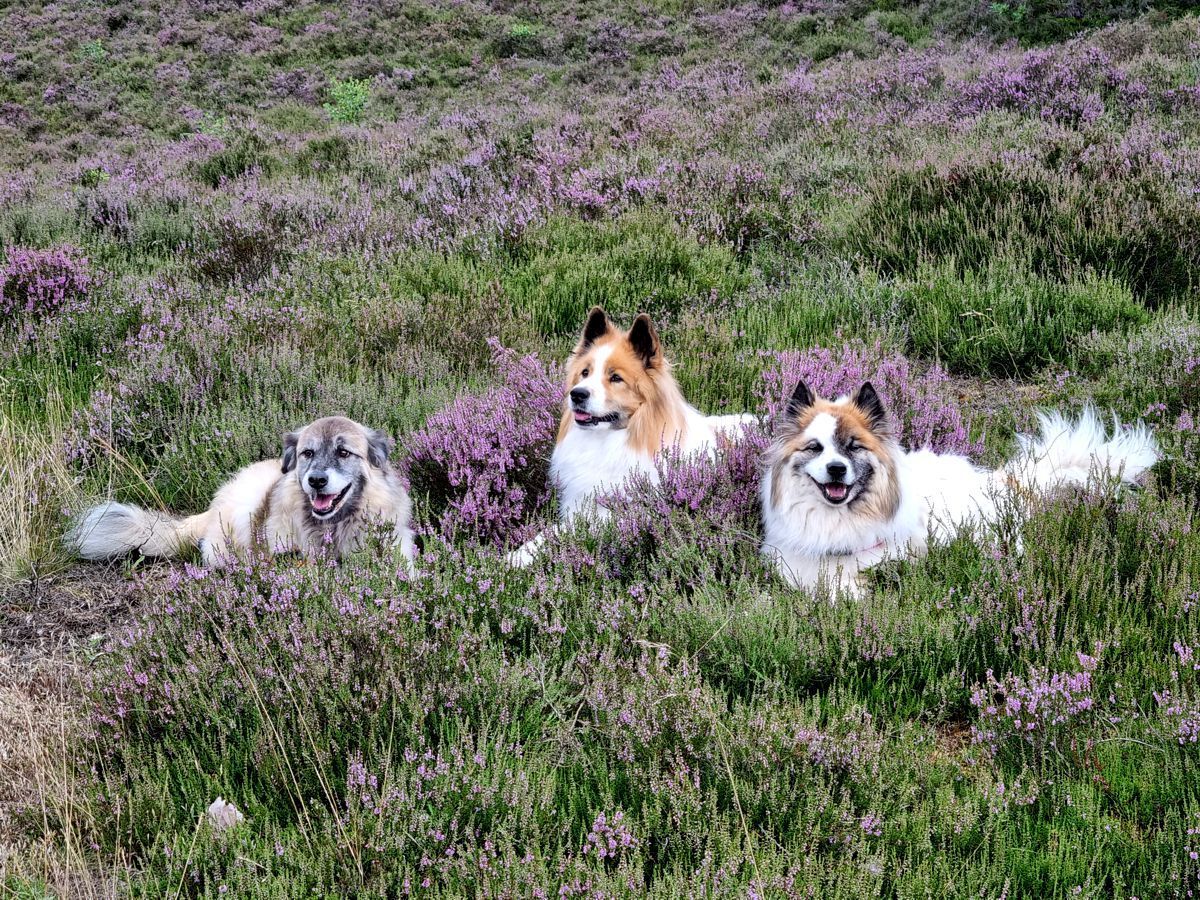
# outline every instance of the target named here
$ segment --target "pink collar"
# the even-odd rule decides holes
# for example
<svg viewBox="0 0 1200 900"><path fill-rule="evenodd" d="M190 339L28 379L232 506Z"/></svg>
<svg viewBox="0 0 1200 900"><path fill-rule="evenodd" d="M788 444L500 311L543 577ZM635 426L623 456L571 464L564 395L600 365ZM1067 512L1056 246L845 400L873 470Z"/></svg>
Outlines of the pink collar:
<svg viewBox="0 0 1200 900"><path fill-rule="evenodd" d="M857 555L869 553L873 551L886 548L887 545L886 540L881 540L874 545L855 551L850 551L840 555L857 556Z"/></svg>

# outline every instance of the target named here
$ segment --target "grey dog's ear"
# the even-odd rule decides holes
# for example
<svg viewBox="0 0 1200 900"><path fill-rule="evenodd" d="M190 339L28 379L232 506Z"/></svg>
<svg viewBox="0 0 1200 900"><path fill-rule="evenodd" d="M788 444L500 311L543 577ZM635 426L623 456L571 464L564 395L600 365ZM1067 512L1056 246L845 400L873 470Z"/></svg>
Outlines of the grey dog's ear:
<svg viewBox="0 0 1200 900"><path fill-rule="evenodd" d="M297 447L300 433L296 431L285 433L282 437L283 448L282 459L282 471L285 475L296 467Z"/></svg>
<svg viewBox="0 0 1200 900"><path fill-rule="evenodd" d="M369 432L368 443L368 458L370 463L376 467L382 469L386 467L388 457L395 446L395 441L385 432L381 430L374 430Z"/></svg>

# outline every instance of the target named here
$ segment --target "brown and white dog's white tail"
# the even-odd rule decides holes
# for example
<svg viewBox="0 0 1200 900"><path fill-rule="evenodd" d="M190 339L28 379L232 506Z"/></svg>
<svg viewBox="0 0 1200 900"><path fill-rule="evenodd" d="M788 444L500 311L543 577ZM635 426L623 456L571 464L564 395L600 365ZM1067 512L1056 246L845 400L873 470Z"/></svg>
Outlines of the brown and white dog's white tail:
<svg viewBox="0 0 1200 900"><path fill-rule="evenodd" d="M208 513L182 518L178 518L122 503L108 502L91 508L79 518L67 533L64 543L82 558L90 560L106 560L120 557L136 552L148 557L177 557L198 542L205 529Z"/></svg>
<svg viewBox="0 0 1200 900"><path fill-rule="evenodd" d="M1021 453L1003 469L1009 479L1028 489L1044 491L1068 484L1084 485L1094 476L1114 478L1126 483L1134 483L1157 462L1161 454L1153 433L1141 422L1124 428L1114 419L1111 435L1093 407L1086 407L1076 421L1071 421L1058 411L1039 413L1040 434L1035 437L1020 436Z"/></svg>

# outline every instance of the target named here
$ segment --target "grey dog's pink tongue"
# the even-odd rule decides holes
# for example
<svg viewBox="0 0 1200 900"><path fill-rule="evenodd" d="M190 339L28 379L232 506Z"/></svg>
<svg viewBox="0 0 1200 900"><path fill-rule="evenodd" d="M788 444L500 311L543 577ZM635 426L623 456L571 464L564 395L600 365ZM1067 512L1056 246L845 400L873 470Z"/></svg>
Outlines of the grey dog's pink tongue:
<svg viewBox="0 0 1200 900"><path fill-rule="evenodd" d="M335 498L334 494L321 494L313 497L312 504L314 510L321 512L329 510L332 506Z"/></svg>

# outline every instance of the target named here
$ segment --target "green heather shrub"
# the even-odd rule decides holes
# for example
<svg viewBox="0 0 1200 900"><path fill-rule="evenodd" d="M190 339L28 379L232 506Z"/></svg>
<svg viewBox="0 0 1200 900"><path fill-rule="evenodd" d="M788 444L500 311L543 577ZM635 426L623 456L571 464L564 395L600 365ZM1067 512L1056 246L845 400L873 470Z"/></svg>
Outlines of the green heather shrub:
<svg viewBox="0 0 1200 900"><path fill-rule="evenodd" d="M352 78L344 80L333 80L328 89L330 100L324 106L332 122L352 124L360 122L371 97L371 84L369 79L357 79Z"/></svg>
<svg viewBox="0 0 1200 900"><path fill-rule="evenodd" d="M1165 482L1175 490L1200 490L1200 323L1194 313L1174 309L1130 334L1094 334L1083 339L1071 371L1057 376L1050 394L1058 402L1077 404L1085 399L1117 412L1126 419L1143 418L1155 427L1167 458L1157 469Z"/></svg>
<svg viewBox="0 0 1200 900"><path fill-rule="evenodd" d="M1162 10L1169 13L1182 13L1186 5L1175 0L1088 0L1082 3L1075 0L991 0L984 5L986 12L984 20L999 37L1017 39L1023 44L1044 44L1065 40L1085 30L1102 27L1116 20L1133 17L1151 10Z"/></svg>
<svg viewBox="0 0 1200 900"><path fill-rule="evenodd" d="M846 248L887 273L914 276L925 263L953 262L962 271L984 272L996 257L1025 263L1039 276L1059 279L1083 277L1090 270L1128 284L1141 302L1152 308L1188 294L1200 280L1200 206L1182 197L1172 185L1145 177L1124 180L1076 181L1033 171L1017 171L995 163L967 163L945 171L929 168L894 173L875 185L862 212L847 228Z"/></svg>
<svg viewBox="0 0 1200 900"><path fill-rule="evenodd" d="M354 145L351 140L341 135L313 138L301 149L296 158L296 168L302 174L326 175L338 173L349 169Z"/></svg>
<svg viewBox="0 0 1200 900"><path fill-rule="evenodd" d="M509 26L493 39L492 48L496 56L503 57L535 57L542 54L543 48L540 29L531 23L518 22Z"/></svg>
<svg viewBox="0 0 1200 900"><path fill-rule="evenodd" d="M1048 364L1074 358L1080 340L1095 331L1108 332L1145 321L1148 313L1133 298L1128 288L1111 280L1092 275L1065 284L1023 272L1019 268L998 262L979 272L969 270L960 273L949 267L922 269L913 280L897 286L901 319L907 328L911 353L935 360L957 375L1028 376Z"/></svg>
<svg viewBox="0 0 1200 900"><path fill-rule="evenodd" d="M270 151L267 141L256 132L244 132L233 139L230 144L194 165L193 172L201 182L216 189L223 180L236 179L253 169L261 171L265 175L270 175L280 167L279 159Z"/></svg>
<svg viewBox="0 0 1200 900"><path fill-rule="evenodd" d="M658 321L668 321L694 305L708 303L713 295L727 297L748 283L750 277L729 248L715 244L703 245L658 216L633 214L616 221L583 222L560 218L523 236L500 260L499 281L509 304L530 314L538 333L560 339L574 338L591 306L601 302L615 320L625 328L639 312L649 313Z"/></svg>

